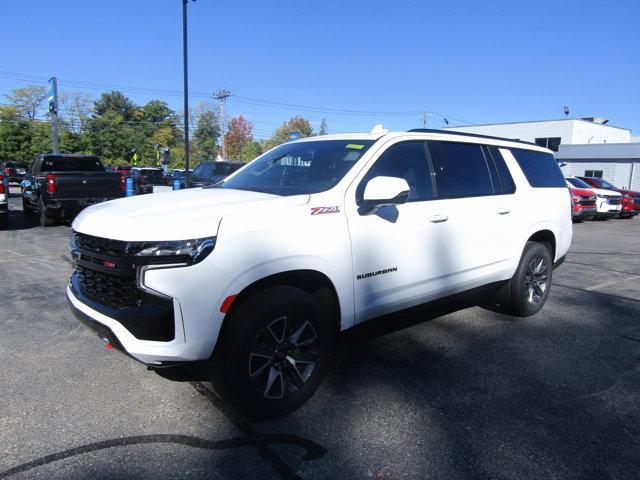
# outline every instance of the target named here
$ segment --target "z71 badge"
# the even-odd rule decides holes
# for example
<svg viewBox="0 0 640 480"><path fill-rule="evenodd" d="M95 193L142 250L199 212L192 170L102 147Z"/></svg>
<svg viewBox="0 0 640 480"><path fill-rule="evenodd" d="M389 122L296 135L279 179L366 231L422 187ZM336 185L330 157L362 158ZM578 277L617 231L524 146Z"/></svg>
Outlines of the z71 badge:
<svg viewBox="0 0 640 480"><path fill-rule="evenodd" d="M335 213L339 213L340 211L340 207L338 206L333 206L329 207L312 207L311 210L311 215L330 214Z"/></svg>

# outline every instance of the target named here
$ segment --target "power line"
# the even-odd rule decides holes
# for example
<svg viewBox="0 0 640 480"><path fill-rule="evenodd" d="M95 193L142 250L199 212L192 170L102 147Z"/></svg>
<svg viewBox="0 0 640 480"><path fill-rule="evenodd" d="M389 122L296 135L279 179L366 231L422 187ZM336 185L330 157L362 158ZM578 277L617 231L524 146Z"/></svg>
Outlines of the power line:
<svg viewBox="0 0 640 480"><path fill-rule="evenodd" d="M388 111L343 109L295 104L246 96L232 95L232 101L244 104L271 108L292 109L338 115L381 116L390 116L401 117L416 116L424 113L454 120L462 123L471 124L472 122L447 114L436 112L420 110L400 111ZM160 95L181 97L183 92L176 90L151 88L147 87L138 87L112 84L60 79L59 84L67 86L101 90L114 89L126 92L151 95ZM4 71L0 71L0 77L5 78L46 84L49 77ZM210 94L205 92L192 92L188 96L200 98L210 98Z"/></svg>

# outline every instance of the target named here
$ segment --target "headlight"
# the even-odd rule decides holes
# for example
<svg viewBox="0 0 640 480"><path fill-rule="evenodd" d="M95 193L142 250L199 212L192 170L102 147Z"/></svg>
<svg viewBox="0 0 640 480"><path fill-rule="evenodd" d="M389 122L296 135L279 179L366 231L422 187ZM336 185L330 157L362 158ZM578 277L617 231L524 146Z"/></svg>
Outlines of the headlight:
<svg viewBox="0 0 640 480"><path fill-rule="evenodd" d="M149 242L130 242L127 246L127 255L132 255L138 257L172 257L170 261L181 259L185 259L185 263L191 264L200 262L214 249L215 243L215 237L209 237L205 238L188 240Z"/></svg>
<svg viewBox="0 0 640 480"><path fill-rule="evenodd" d="M596 194L596 197L599 198L603 198L604 196L600 194Z"/></svg>

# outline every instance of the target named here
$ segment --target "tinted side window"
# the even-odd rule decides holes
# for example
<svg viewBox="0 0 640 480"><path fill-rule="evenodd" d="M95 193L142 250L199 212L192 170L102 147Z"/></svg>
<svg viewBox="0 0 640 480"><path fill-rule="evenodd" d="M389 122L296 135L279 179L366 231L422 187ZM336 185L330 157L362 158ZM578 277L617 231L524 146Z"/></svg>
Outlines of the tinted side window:
<svg viewBox="0 0 640 480"><path fill-rule="evenodd" d="M210 178L213 174L213 165L210 163L203 163L199 165L194 169L193 176L198 180L206 180Z"/></svg>
<svg viewBox="0 0 640 480"><path fill-rule="evenodd" d="M489 150L493 159L498 175L500 185L502 189L502 193L508 194L509 193L514 193L516 189L513 180L504 160L497 147L491 146Z"/></svg>
<svg viewBox="0 0 640 480"><path fill-rule="evenodd" d="M541 152L522 149L510 149L528 181L532 187L543 188L566 187L563 175L553 155Z"/></svg>
<svg viewBox="0 0 640 480"><path fill-rule="evenodd" d="M433 166L438 198L453 198L490 195L494 194L492 180L481 145L450 142L435 142L428 142Z"/></svg>
<svg viewBox="0 0 640 480"><path fill-rule="evenodd" d="M201 176L203 169L203 164L201 164L199 165L193 169L192 173L192 177L196 178L200 176Z"/></svg>
<svg viewBox="0 0 640 480"><path fill-rule="evenodd" d="M228 176L238 168L234 168L235 166L227 164L217 164L215 165L214 174L217 176Z"/></svg>
<svg viewBox="0 0 640 480"><path fill-rule="evenodd" d="M358 201L362 200L367 181L375 177L384 176L402 178L406 180L410 188L408 202L434 199L434 192L430 169L423 141L410 141L392 145L379 157L367 173L359 185L356 193Z"/></svg>

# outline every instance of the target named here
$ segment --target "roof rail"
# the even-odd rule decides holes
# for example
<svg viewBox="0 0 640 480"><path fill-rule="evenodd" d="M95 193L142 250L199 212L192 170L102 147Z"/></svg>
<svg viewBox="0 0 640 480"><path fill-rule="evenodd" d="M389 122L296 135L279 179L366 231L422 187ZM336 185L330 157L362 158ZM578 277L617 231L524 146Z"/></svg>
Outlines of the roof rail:
<svg viewBox="0 0 640 480"><path fill-rule="evenodd" d="M541 147L535 143L515 139L511 139L504 137L493 136L455 131L435 129L429 129L417 128L408 130L408 132L433 133L466 136L477 138L480 138L505 141Z"/></svg>

